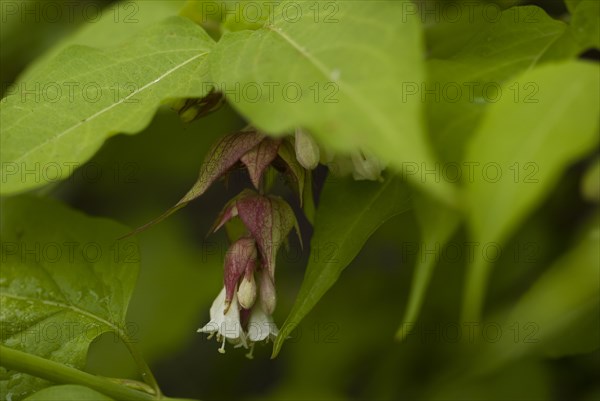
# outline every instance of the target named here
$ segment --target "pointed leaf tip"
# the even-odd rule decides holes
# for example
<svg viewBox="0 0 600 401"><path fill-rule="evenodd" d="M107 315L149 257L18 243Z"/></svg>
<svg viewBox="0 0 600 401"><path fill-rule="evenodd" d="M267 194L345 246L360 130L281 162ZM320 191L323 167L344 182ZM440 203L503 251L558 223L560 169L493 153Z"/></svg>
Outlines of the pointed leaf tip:
<svg viewBox="0 0 600 401"><path fill-rule="evenodd" d="M276 139L266 138L257 145L241 157L241 161L247 168L252 182L255 188L258 190L262 176L266 169L273 161L277 156L281 140Z"/></svg>
<svg viewBox="0 0 600 401"><path fill-rule="evenodd" d="M262 141L264 136L257 131L252 129L247 128L244 130L229 134L219 140L209 151L202 164L199 176L196 182L183 198L157 218L127 234L120 238L126 238L144 231L159 223L180 209L184 207L191 201L202 195L212 184L226 173L239 161L242 156Z"/></svg>
<svg viewBox="0 0 600 401"><path fill-rule="evenodd" d="M247 130L227 135L221 139L213 146L202 164L200 174L198 179L192 188L177 204L188 202L202 195L216 180L220 178L226 173L249 151L256 146L263 140L264 136L256 130Z"/></svg>

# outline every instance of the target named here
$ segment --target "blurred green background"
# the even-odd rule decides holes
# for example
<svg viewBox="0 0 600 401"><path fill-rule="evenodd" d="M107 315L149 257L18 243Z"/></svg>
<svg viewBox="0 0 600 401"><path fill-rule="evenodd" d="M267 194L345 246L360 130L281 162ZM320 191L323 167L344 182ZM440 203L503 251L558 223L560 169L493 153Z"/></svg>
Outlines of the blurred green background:
<svg viewBox="0 0 600 401"><path fill-rule="evenodd" d="M404 344L393 340L405 307L416 257L414 245L419 243L420 234L414 215L409 212L394 218L379 229L337 283L288 340L277 360L270 360L271 345L257 346L254 360L245 359L243 351L229 347L225 356L217 352L218 344L195 332L208 320L208 310L222 283L222 261L227 244L224 234L205 235L222 205L248 183L242 173L234 175L229 185L217 184L204 196L164 222L139 236L142 259L140 278L129 309L128 328L151 365L164 392L170 396L205 399L262 399L285 400L314 399L520 399L600 399L600 361L598 320L575 321L568 332L559 334L551 344L534 342L545 328L537 324L538 311L533 309L521 320L498 326L496 321L467 328L458 322L466 255L456 257L450 248L441 257L419 321ZM217 137L244 126L244 122L227 106L206 118L187 125L166 106L143 133L133 136L119 136L109 139L101 151L69 180L45 190L85 213L113 218L135 228L172 206L196 179L198 168L209 146ZM562 255L568 252L595 208L580 198L579 187L585 165L573 167L542 206L512 239L495 268L487 301L489 310L500 314L526 291ZM1 33L1 75L3 91L37 57L81 28L82 17L53 23L3 18ZM278 305L274 318L280 325L290 310L302 280L308 254L294 239L290 250L279 254L277 279ZM124 346L105 334L91 346L87 371L109 376L135 377L135 368ZM537 2L557 17L566 12L562 2ZM462 248L468 240L462 231L451 239L451 245ZM302 219L303 242L308 243L311 227ZM297 203L282 185L277 188L297 208ZM485 328L485 334L470 341L471 329L480 332ZM109 2L89 2L105 8ZM485 371L486 362L493 367ZM561 298L559 291L551 296Z"/></svg>

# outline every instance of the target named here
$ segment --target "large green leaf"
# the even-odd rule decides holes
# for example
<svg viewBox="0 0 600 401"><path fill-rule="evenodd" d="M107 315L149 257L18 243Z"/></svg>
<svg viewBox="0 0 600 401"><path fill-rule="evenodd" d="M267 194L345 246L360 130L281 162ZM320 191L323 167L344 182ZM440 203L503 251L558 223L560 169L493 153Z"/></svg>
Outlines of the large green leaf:
<svg viewBox="0 0 600 401"><path fill-rule="evenodd" d="M548 16L541 8L534 6L515 7L503 11L495 20L485 16L489 7L480 6L462 13L457 20L444 21L427 30L428 60L428 83L420 87L415 85L410 88L411 97L416 97L427 103L427 117L430 133L436 148L444 160L455 162L462 160L465 146L488 106L498 101L501 96L511 96L520 102L529 99L536 89L525 81L518 82L516 86L507 86L501 95L496 90L511 77L535 66L543 59L546 53L567 29L567 25ZM570 55L559 54L552 57L557 58Z"/></svg>
<svg viewBox="0 0 600 401"><path fill-rule="evenodd" d="M87 217L52 200L29 197L17 197L5 200L2 206L2 268L0 272L0 340L6 346L78 368L84 367L88 347L94 338L105 332L116 332L121 338L126 337L125 313L137 278L139 263L138 250L136 241L116 242L115 239L127 229L121 225L105 219ZM30 376L9 371L0 379L1 394L10 394L17 400L48 383Z"/></svg>
<svg viewBox="0 0 600 401"><path fill-rule="evenodd" d="M247 29L257 29L264 25L277 2L272 2L268 0L262 0L247 2L236 0L222 0L218 1L210 0L188 0L180 15L186 16L202 26L208 32L215 38L220 37L223 32L244 30Z"/></svg>
<svg viewBox="0 0 600 401"><path fill-rule="evenodd" d="M595 48L600 50L600 3L596 0L584 0L579 3L575 9L572 16L571 26L573 34L582 49Z"/></svg>
<svg viewBox="0 0 600 401"><path fill-rule="evenodd" d="M287 1L275 8L271 20L258 30L225 33L210 57L211 71L217 87L225 93L232 104L255 125L271 134L283 134L297 127L305 128L323 144L341 152L360 149L369 151L402 172L415 165L433 165L435 160L423 130L422 102L417 98L403 99L405 83L423 82L424 74L420 24L416 15L403 12L403 2L373 1L291 2ZM429 176L427 180L411 174L415 182L423 185L445 202L453 202L453 186ZM298 9L298 19L285 12L292 6ZM315 3L321 14L315 15Z"/></svg>
<svg viewBox="0 0 600 401"><path fill-rule="evenodd" d="M584 175L583 179L581 183L581 188L582 196L587 200L591 202L600 203L600 157L596 157L596 158L590 165L587 169Z"/></svg>
<svg viewBox="0 0 600 401"><path fill-rule="evenodd" d="M138 132L147 126L160 103L166 99L178 97L201 97L208 92L206 58L214 43L198 25L180 17L173 17L149 28L126 44L109 50L99 50L78 46L70 47L48 62L26 81L19 82L11 95L2 100L0 107L1 130L2 194L11 194L68 178L74 167L90 158L107 137L121 132L130 134Z"/></svg>
<svg viewBox="0 0 600 401"><path fill-rule="evenodd" d="M548 194L567 166L597 146L598 117L600 105L599 92L591 89L600 85L597 65L577 61L538 67L518 77L515 82L530 82L535 85L539 92L533 102L515 102L512 96L504 96L495 104L491 106L469 145L465 159L474 166L474 174L466 183L465 193L468 204L466 210L473 239L483 244L502 243L527 214ZM483 257L478 257L470 267L463 312L466 319L476 319L480 311L490 265Z"/></svg>
<svg viewBox="0 0 600 401"><path fill-rule="evenodd" d="M311 253L304 280L294 305L275 342L273 355L276 356L286 338L338 279L341 273L357 255L367 240L380 225L390 218L410 208L410 196L406 184L396 177L386 177L384 183L366 182L357 182L350 179L329 181L324 187L315 219L315 231L311 241Z"/></svg>
<svg viewBox="0 0 600 401"><path fill-rule="evenodd" d="M37 74L36 69L43 69L46 63L69 46L78 45L83 45L102 49L120 45L154 24L170 16L176 15L186 1L174 0L155 0L151 1L137 0L122 0L109 5L96 13L92 12L93 7L89 7L90 11L85 14L86 4L77 5L65 1L64 8L61 15L66 16L70 11L74 15L83 19L84 25L75 32L67 36L54 45L40 57L31 64L20 78L21 81L26 81ZM24 23L22 13L11 14L9 19L15 20L15 24L19 25L25 29L29 28L33 19L26 18ZM39 10L44 10L44 4L38 4ZM55 28L56 23L52 23L50 28ZM69 22L69 18L62 18L65 22ZM13 41L22 45L20 40Z"/></svg>

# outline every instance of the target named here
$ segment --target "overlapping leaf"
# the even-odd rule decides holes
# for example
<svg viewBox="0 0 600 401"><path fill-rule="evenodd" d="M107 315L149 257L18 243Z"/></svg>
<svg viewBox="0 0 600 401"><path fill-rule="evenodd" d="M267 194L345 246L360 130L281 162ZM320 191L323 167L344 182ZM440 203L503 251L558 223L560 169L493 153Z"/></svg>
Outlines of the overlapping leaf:
<svg viewBox="0 0 600 401"><path fill-rule="evenodd" d="M3 99L0 108L1 129L0 136L3 184L1 190L2 194L13 194L67 178L76 166L88 160L101 145L106 138L117 133L136 133L148 125L157 107L166 99L181 97L203 97L209 90L206 61L213 44L212 39L197 25L180 17L172 17L147 29L121 46L106 50L100 50L79 46L70 47L60 53L15 86L12 94Z"/></svg>
<svg viewBox="0 0 600 401"><path fill-rule="evenodd" d="M125 331L125 315L138 273L139 260L136 241L114 242L125 227L107 220L87 217L48 199L17 197L5 201L2 208L2 268L0 272L0 334L3 345L78 368L85 366L88 345L100 334L112 331L123 337ZM45 386L48 382L15 372L9 372L0 379L1 394L11 393L14 401L21 399L30 392Z"/></svg>
<svg viewBox="0 0 600 401"><path fill-rule="evenodd" d="M503 97L511 97L519 102L527 101L535 95L535 87L529 81L520 81L511 86L500 87L511 77L533 67L545 59L546 54L567 30L567 25L550 17L541 8L534 6L514 7L504 11L492 20L486 16L484 5L476 6L471 10L465 5L458 19L437 24L426 31L429 50L427 65L429 77L426 85L409 84L405 95L411 98L416 97L427 103L427 116L434 145L444 160L454 162L460 161L464 153L464 148L487 107ZM553 58L567 57L572 54L555 54Z"/></svg>
<svg viewBox="0 0 600 401"><path fill-rule="evenodd" d="M600 87L598 65L577 61L573 61L536 68L518 77L515 82L533 82L539 91L535 100L527 103L515 103L512 97L504 97L490 108L469 145L465 160L480 168L479 172L467 185L468 218L473 238L481 243L504 242L518 224L548 193L568 165L598 146L598 127L600 104L600 92L588 89ZM490 265L479 257L470 268L463 313L466 319L478 319Z"/></svg>
<svg viewBox="0 0 600 401"><path fill-rule="evenodd" d="M328 15L323 8L325 3L316 3L322 12L322 17L315 21L312 2L294 3L299 9L298 20L292 21L282 13L289 2L282 2L276 7L269 23L257 30L228 33L223 36L211 57L211 73L216 82L216 86L226 93L229 101L256 126L272 134L283 134L291 132L297 127L303 127L321 142L339 151L363 149L371 152L398 170L405 170L408 163L433 165L435 160L423 130L422 101L416 98L405 99L403 93L406 83L420 83L424 81L421 33L418 16L404 12L402 2L379 1L359 2L334 1L327 4L336 10L334 15ZM425 187L444 202L452 202L453 188L443 181L418 177L414 182Z"/></svg>
<svg viewBox="0 0 600 401"><path fill-rule="evenodd" d="M83 14L86 23L72 34L59 41L27 67L24 73L19 77L20 81L27 82L32 77L38 75L36 70L45 68L45 64L54 57L67 48L74 45L88 46L100 49L105 49L125 43L151 26L171 16L175 16L185 4L185 0L155 0L151 1L139 0L120 0L112 3L98 13L97 17L92 13L88 14L85 10L88 6L84 3L62 3L63 10L58 14L63 16ZM20 21L19 27L31 28L28 23L23 24L23 15L17 12L6 16L8 20ZM40 3L31 6L33 10L37 6L43 14L47 7ZM56 29L56 22L53 22L53 18L48 14L46 19L53 25L51 29ZM23 45L22 38L17 39L13 38L13 42ZM25 19L25 22L33 22L35 18ZM73 22L68 18L61 18L66 22Z"/></svg>
<svg viewBox="0 0 600 401"><path fill-rule="evenodd" d="M582 49L585 50L592 48L600 49L600 2L593 0L586 0L579 2L573 12L571 24L573 34Z"/></svg>
<svg viewBox="0 0 600 401"><path fill-rule="evenodd" d="M384 183L368 182L357 182L350 179L329 181L323 190L315 221L315 230L311 243L311 255L303 283L292 310L288 316L274 344L273 356L277 355L286 338L319 301L324 294L334 285L342 272L356 256L366 241L380 225L390 218L410 208L410 197L406 184L396 177L388 177Z"/></svg>

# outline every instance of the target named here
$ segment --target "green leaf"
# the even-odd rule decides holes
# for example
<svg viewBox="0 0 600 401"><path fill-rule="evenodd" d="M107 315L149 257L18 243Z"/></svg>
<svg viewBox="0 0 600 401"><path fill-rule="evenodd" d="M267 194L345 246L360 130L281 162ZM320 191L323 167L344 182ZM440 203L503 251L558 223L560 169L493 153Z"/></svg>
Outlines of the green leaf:
<svg viewBox="0 0 600 401"><path fill-rule="evenodd" d="M410 292L403 320L396 334L396 340L403 341L412 329L422 307L427 289L442 250L459 225L460 217L456 212L423 195L416 193L413 199L413 204L421 232L421 241ZM435 250L435 254L430 254L431 250Z"/></svg>
<svg viewBox="0 0 600 401"><path fill-rule="evenodd" d="M277 3L266 0L262 0L247 2L236 0L223 0L219 1L205 0L188 0L180 15L186 16L199 24L216 39L220 37L223 32L244 30L248 29L252 30L257 29L264 25L270 17L270 13Z"/></svg>
<svg viewBox="0 0 600 401"><path fill-rule="evenodd" d="M478 353L479 362L474 364L478 369L491 370L528 355L536 355L556 357L583 352L587 353L598 348L598 327L600 312L600 288L598 284L600 277L598 269L600 258L598 250L598 239L600 235L598 215L596 215L592 227L578 241L575 246L552 265L513 306L497 317L496 321L506 323L505 327L518 324L519 329L497 342L488 345L483 352Z"/></svg>
<svg viewBox="0 0 600 401"><path fill-rule="evenodd" d="M529 71L516 79L517 83L530 82L539 92L531 102L515 102L513 96L504 96L496 103L490 107L468 148L465 160L475 167L473 176L466 179L465 195L469 206L465 208L473 239L484 244L504 241L522 220L550 191L566 167L597 146L598 112L600 106L599 93L588 88L596 88L600 85L597 65L578 61L543 66ZM478 258L470 267L463 310L464 318L475 321L481 310L483 296L490 266L484 259ZM509 83L504 87L510 87L514 83Z"/></svg>
<svg viewBox="0 0 600 401"><path fill-rule="evenodd" d="M600 203L600 157L597 157L590 165L585 173L583 180L581 184L581 189L583 197L587 200L591 202Z"/></svg>
<svg viewBox="0 0 600 401"><path fill-rule="evenodd" d="M465 9L456 19L449 19L431 27L426 32L428 59L451 60L455 61L454 70L461 71L457 68L461 66L468 72L484 80L500 80L534 64L547 47L565 31L567 27L565 23L552 18L540 7L528 5L510 8L493 17L489 15L490 6L481 4ZM475 65L469 68L470 63Z"/></svg>
<svg viewBox="0 0 600 401"><path fill-rule="evenodd" d="M407 92L407 97L416 97L427 103L427 117L430 133L436 149L444 160L455 162L462 159L465 146L468 142L487 107L499 100L497 88L512 77L537 65L556 41L560 39L567 29L567 25L550 17L541 8L534 6L514 7L504 11L495 19L486 18L486 7L473 7L473 12L464 12L457 21L446 21L427 30L428 58L428 81L426 86L411 86ZM503 96L511 95L522 101L532 93L532 88L525 82L518 82L517 86L504 88Z"/></svg>
<svg viewBox="0 0 600 401"><path fill-rule="evenodd" d="M87 350L93 339L105 332L114 332L126 342L125 313L137 278L139 263L137 243L133 239L123 243L114 241L127 228L106 219L88 217L51 200L29 197L17 197L4 200L2 207L2 268L0 272L0 332L2 344L12 348L78 368L85 366ZM36 389L46 386L47 382L20 373L9 371L0 382L1 393L11 393L16 401Z"/></svg>
<svg viewBox="0 0 600 401"><path fill-rule="evenodd" d="M194 23L180 17L173 17L149 28L126 44L109 50L100 50L77 46L66 49L13 89L13 93L2 100L0 107L1 129L2 194L13 194L67 178L74 168L90 158L99 148L107 137L120 133L134 134L147 126L161 102L175 97L201 97L208 92L206 59L213 43L206 33Z"/></svg>
<svg viewBox="0 0 600 401"><path fill-rule="evenodd" d="M574 13L579 4L583 2L583 0L565 0L565 3L570 13Z"/></svg>
<svg viewBox="0 0 600 401"><path fill-rule="evenodd" d="M357 255L367 240L383 222L394 216L410 209L410 195L406 185L398 177L386 177L384 183L370 182L358 182L351 179L332 180L326 183L322 193L315 220L315 230L311 242L311 253L304 280L292 310L283 325L274 345L273 357L277 355L286 338L322 297L335 283L342 272Z"/></svg>
<svg viewBox="0 0 600 401"><path fill-rule="evenodd" d="M600 49L600 2L593 0L584 0L579 3L573 13L571 23L571 28L576 39L580 45L582 50L586 50L590 48Z"/></svg>
<svg viewBox="0 0 600 401"><path fill-rule="evenodd" d="M80 385L60 385L46 388L26 398L25 401L111 401L114 400L96 391Z"/></svg>
<svg viewBox="0 0 600 401"><path fill-rule="evenodd" d="M20 78L21 81L29 81L31 76L37 75L36 69L43 69L46 63L62 51L70 46L81 45L104 49L119 45L139 34L150 26L170 16L175 16L186 2L178 0L155 0L151 1L137 0L122 0L108 6L97 13L92 12L86 13L87 6L83 4L74 6L74 4L65 2L64 17L70 12L77 16L81 15L86 23L74 33L67 36L54 45L46 52L32 63ZM23 17L22 13L15 13L16 17ZM45 10L43 5L38 5L40 10ZM19 40L15 40L16 43L23 43ZM70 18L62 18L68 22ZM57 24L52 23L52 29ZM35 20L29 18L25 21ZM50 14L47 19L51 19Z"/></svg>
<svg viewBox="0 0 600 401"><path fill-rule="evenodd" d="M332 1L328 2L283 2L275 9L272 19L263 27L254 31L244 31L224 34L211 56L211 73L217 87L223 91L234 106L255 125L269 133L283 135L299 127L305 129L324 145L341 152L363 149L388 162L391 167L404 172L408 163L433 164L435 158L429 147L423 127L422 104L419 98L403 99L402 93L406 82L423 82L424 78L421 32L418 17L403 12L402 2L379 1L361 2ZM414 180L447 203L453 201L453 187L442 181L418 179ZM291 19L284 11L291 4L298 9L299 20ZM319 16L315 16L315 3L320 10Z"/></svg>

